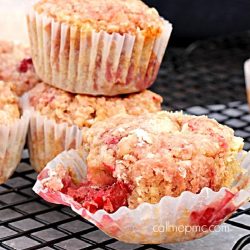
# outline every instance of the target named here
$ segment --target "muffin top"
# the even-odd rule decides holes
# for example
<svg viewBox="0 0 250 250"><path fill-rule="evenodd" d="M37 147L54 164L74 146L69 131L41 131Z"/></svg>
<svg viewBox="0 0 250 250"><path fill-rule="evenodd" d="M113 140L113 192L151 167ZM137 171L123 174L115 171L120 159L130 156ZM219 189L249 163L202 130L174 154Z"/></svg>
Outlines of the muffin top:
<svg viewBox="0 0 250 250"><path fill-rule="evenodd" d="M18 97L13 92L10 87L10 83L6 83L0 80L0 125L8 125L13 122L17 119L20 118L20 114L18 102Z"/></svg>
<svg viewBox="0 0 250 250"><path fill-rule="evenodd" d="M150 91L144 91L140 93L121 96L119 97L96 97L78 94L73 94L53 87L43 83L40 83L31 90L29 92L29 103L36 111L50 119L52 119L58 123L66 122L70 125L76 125L80 127L90 127L96 122L118 114L123 114L138 115L143 113L159 111L161 107L162 98L158 95Z"/></svg>
<svg viewBox="0 0 250 250"><path fill-rule="evenodd" d="M117 32L118 33L123 34L127 33L134 34L138 31L145 31L146 34L155 36L161 33L163 26L163 21L155 9L149 7L140 0L91 0L93 1L85 0L68 0L66 3L65 0L42 0L35 4L34 8L38 13L46 15L53 18L57 21L80 27L87 30L94 30L98 32L103 30L109 33Z"/></svg>
<svg viewBox="0 0 250 250"><path fill-rule="evenodd" d="M4 41L0 41L0 80L6 81L10 81L12 90L19 96L20 96L25 92L32 88L39 80L35 73L32 61L30 54L29 48L20 44L16 44L12 42Z"/></svg>
<svg viewBox="0 0 250 250"><path fill-rule="evenodd" d="M132 192L128 200L128 205L132 208L143 202L156 203L165 195L174 196L178 196L184 191L190 191L197 194L203 187L208 187L216 191L224 186L229 187L237 174L241 172L240 164L237 159L238 152L242 150L243 142L241 138L235 137L232 129L204 116L198 116L184 115L180 112L174 113L163 111L150 114L145 114L138 117L132 117L128 115L122 115L111 118L109 120L97 123L88 130L84 137L87 153L88 179L92 184L106 187L118 181L129 186Z"/></svg>

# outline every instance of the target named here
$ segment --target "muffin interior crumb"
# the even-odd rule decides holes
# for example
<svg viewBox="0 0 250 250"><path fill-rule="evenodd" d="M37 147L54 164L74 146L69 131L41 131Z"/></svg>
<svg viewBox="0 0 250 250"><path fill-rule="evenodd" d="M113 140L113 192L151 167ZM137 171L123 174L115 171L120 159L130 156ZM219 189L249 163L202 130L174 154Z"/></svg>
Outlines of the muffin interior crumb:
<svg viewBox="0 0 250 250"><path fill-rule="evenodd" d="M242 150L243 144L243 139L234 136L233 130L226 126L221 125L215 121L204 116L199 117L187 115L180 113L159 112L154 114L146 114L138 117L122 116L112 118L107 122L101 122L96 124L86 133L85 140L85 147L89 153L87 158L88 172L88 177L90 181L96 185L104 186L112 184L112 178L130 185L132 185L132 192L128 200L129 208L136 208L141 202L157 203L164 196L168 195L174 197L178 196L184 191L190 191L194 193L200 192L203 187L208 187L217 192L222 187L230 187L236 176L242 171L240 163L237 159L237 154Z"/></svg>

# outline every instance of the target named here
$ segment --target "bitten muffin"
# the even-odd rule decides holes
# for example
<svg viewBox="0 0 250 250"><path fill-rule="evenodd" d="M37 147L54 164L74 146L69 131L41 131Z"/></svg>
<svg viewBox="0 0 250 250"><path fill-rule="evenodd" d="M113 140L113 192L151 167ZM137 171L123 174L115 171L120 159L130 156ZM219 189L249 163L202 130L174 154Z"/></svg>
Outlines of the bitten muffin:
<svg viewBox="0 0 250 250"><path fill-rule="evenodd" d="M85 219L92 223L109 236L127 243L142 244L166 244L197 239L210 233L227 219L239 208L249 201L250 195L250 152L239 152L242 147L242 139L235 137L231 129L205 117L186 116L181 113L163 113L147 114L136 118L127 115L117 116L96 124L86 133L86 150L71 150L63 152L47 164L46 168L39 174L33 190L45 200L51 203L66 205ZM187 228L195 230L173 230L179 228Z"/></svg>
<svg viewBox="0 0 250 250"><path fill-rule="evenodd" d="M153 83L157 75L172 29L170 24L159 16L158 12L154 8L150 8L141 1L137 0L124 1L120 0L115 1L109 0L104 1L100 0L89 1L85 0L71 0L66 3L62 0L41 0L32 6L27 18L33 59L37 73L45 82L59 88L75 93L112 96L122 94L137 92L145 89Z"/></svg>
<svg viewBox="0 0 250 250"><path fill-rule="evenodd" d="M11 176L20 160L22 151L24 145L27 132L28 125L29 119L28 115L21 115L19 108L19 102L18 98L12 90L10 86L12 84L0 81L0 139L1 143L0 150L0 184L4 183L7 179Z"/></svg>
<svg viewBox="0 0 250 250"><path fill-rule="evenodd" d="M67 149L79 147L82 141L82 135L85 130L90 127L98 121L104 120L118 114L123 114L138 115L145 113L159 111L161 107L162 98L158 95L150 91L143 91L142 93L113 97L96 97L69 93L42 83L40 83L28 93L23 102L23 106L24 110L32 108L34 112L31 118L29 134L29 145L31 161L35 169L39 172L45 167L46 163L55 157L59 153Z"/></svg>
<svg viewBox="0 0 250 250"><path fill-rule="evenodd" d="M208 187L217 192L221 187L229 187L241 171L240 163L237 157L243 146L243 139L235 137L232 129L204 116L197 116L185 115L181 112L173 113L163 111L150 114L145 114L138 117L134 117L127 115L120 115L94 125L84 135L84 146L87 153L86 161L88 172L86 182L79 184L69 180L65 181L64 191L92 212L100 209L104 209L109 212L113 212L123 205L133 208L144 202L154 204L159 202L162 197L167 196L178 197L185 191L199 193L203 187Z"/></svg>
<svg viewBox="0 0 250 250"><path fill-rule="evenodd" d="M12 42L4 41L0 41L0 80L11 82L11 87L14 92L19 96L20 96L25 92L32 88L36 84L39 82L39 78L36 76L33 65L29 48L23 45Z"/></svg>

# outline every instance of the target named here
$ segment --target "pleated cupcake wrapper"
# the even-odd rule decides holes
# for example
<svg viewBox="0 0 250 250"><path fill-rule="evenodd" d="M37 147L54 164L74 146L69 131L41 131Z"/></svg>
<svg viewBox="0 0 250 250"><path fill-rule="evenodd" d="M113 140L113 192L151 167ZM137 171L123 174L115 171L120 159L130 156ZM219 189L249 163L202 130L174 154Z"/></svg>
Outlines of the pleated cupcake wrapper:
<svg viewBox="0 0 250 250"><path fill-rule="evenodd" d="M29 132L28 133L28 143L30 155L31 164L36 171L39 172L46 166L46 164L64 150L75 149L79 148L82 142L82 133L83 131L76 126L70 126L66 123L57 124L55 121L48 119L36 112L31 115Z"/></svg>
<svg viewBox="0 0 250 250"><path fill-rule="evenodd" d="M246 88L248 100L249 105L250 103L250 60L249 58L246 62L245 60L244 67L245 78Z"/></svg>
<svg viewBox="0 0 250 250"><path fill-rule="evenodd" d="M86 179L87 169L85 162L86 157L76 150L70 150L62 153L48 163L45 169L41 172L33 189L36 193L49 202L70 206L74 211L97 226L107 234L117 239L128 243L151 244L169 243L185 241L195 239L204 236L230 216L233 212L247 201L250 197L250 189L249 185L250 177L250 152L245 156L241 156L242 160L242 167L246 168L246 173L239 177L231 189L222 188L219 192L215 192L208 188L203 188L199 194L194 194L190 192L183 192L180 196L175 198L167 196L163 197L158 204L143 203L135 209L130 209L126 207L119 208L116 212L111 214L103 210L98 210L94 215L85 209L71 197L61 192L64 185L62 180L67 175L68 171L73 174L76 181L82 181Z"/></svg>
<svg viewBox="0 0 250 250"><path fill-rule="evenodd" d="M21 99L21 105L24 110L29 111L31 115L30 120L30 124L28 132L28 144L31 164L36 172L40 172L46 165L46 164L64 150L75 149L79 148L82 143L83 128L82 130L77 126L73 125L71 126L66 123L57 123L53 120L49 119L45 116L41 115L39 112L35 111L33 107L29 103L29 96L27 92Z"/></svg>
<svg viewBox="0 0 250 250"><path fill-rule="evenodd" d="M27 13L27 17L33 61L37 73L42 80L54 86L70 92L95 95L104 95L111 96L121 94L136 92L145 89L151 85L155 80L171 34L172 26L168 21L163 20L163 32L157 37L153 37L145 36L143 31L137 31L136 35L114 33L110 34L104 31L97 32L84 30L77 27L58 22L53 19L37 13L30 7Z"/></svg>
<svg viewBox="0 0 250 250"><path fill-rule="evenodd" d="M29 123L30 113L28 112L24 112L20 119L16 120L15 122L9 125L0 125L0 180L0 184L6 182L11 175L12 175L21 159L22 153L26 139L27 132Z"/></svg>

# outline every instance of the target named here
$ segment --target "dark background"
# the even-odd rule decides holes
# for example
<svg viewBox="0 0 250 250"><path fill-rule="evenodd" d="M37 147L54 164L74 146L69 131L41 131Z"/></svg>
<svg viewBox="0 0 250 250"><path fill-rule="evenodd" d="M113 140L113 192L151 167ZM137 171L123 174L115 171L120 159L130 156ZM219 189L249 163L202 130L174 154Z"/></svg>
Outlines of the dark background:
<svg viewBox="0 0 250 250"><path fill-rule="evenodd" d="M171 40L171 46L175 41L175 45L187 44L198 39L204 39L213 36L226 35L239 32L250 29L250 0L144 0L145 3L156 8L163 17L172 23L174 27Z"/></svg>
<svg viewBox="0 0 250 250"><path fill-rule="evenodd" d="M239 101L246 102L246 91L243 68L243 64L250 56L250 0L144 0L145 3L156 8L162 16L173 24L173 30L167 50L157 79L151 88L155 92L161 94L164 98L164 104L168 107L174 109L182 109L191 106L200 105L228 103L234 101Z"/></svg>

